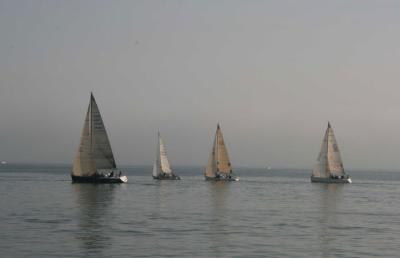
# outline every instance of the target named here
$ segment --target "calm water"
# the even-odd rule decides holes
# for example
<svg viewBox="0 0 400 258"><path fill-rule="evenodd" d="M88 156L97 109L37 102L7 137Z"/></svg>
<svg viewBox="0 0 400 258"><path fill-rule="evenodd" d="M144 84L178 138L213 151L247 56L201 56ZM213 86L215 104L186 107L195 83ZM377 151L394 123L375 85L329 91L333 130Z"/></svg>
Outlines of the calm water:
<svg viewBox="0 0 400 258"><path fill-rule="evenodd" d="M121 185L93 185L71 184L69 177L70 168L66 166L0 166L0 257L324 257L400 257L400 172L351 172L354 185L326 185L309 183L309 171L236 169L242 181L226 183L204 182L201 168L180 168L177 172L183 177L181 181L155 181L151 179L151 168L141 167L128 168L129 183Z"/></svg>

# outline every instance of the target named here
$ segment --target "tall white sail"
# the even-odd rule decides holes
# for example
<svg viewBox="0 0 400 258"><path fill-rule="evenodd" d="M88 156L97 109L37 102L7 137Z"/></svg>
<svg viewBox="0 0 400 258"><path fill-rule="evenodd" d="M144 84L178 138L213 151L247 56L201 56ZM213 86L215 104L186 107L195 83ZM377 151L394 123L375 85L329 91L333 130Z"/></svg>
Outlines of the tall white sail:
<svg viewBox="0 0 400 258"><path fill-rule="evenodd" d="M156 160L153 166L153 171L152 175L155 177L157 177L159 175L159 171L157 162Z"/></svg>
<svg viewBox="0 0 400 258"><path fill-rule="evenodd" d="M91 121L91 105L89 105L81 135L79 147L73 164L73 169L72 174L76 176L90 176L96 174L96 168L92 154L92 140L91 125L90 127Z"/></svg>
<svg viewBox="0 0 400 258"><path fill-rule="evenodd" d="M153 176L157 177L160 173L171 174L172 172L167 156L166 149L162 139L160 135L160 132L158 132L158 137L157 150L156 159L155 163L153 167Z"/></svg>
<svg viewBox="0 0 400 258"><path fill-rule="evenodd" d="M163 141L160 135L160 133L158 133L159 148L159 152L160 166L162 172L169 174L172 172L170 166L167 156L166 151L166 149L163 143Z"/></svg>
<svg viewBox="0 0 400 258"><path fill-rule="evenodd" d="M317 162L313 170L313 176L318 177L327 178L331 176L340 176L345 175L342 161L336 140L334 134L333 130L329 122L328 127L325 133L325 135L322 143L320 152L318 157Z"/></svg>
<svg viewBox="0 0 400 258"><path fill-rule="evenodd" d="M98 169L111 169L116 168L115 160L112 151L108 138L105 127L103 122L97 105L93 95L91 93L90 101L82 132L80 144L76 157L74 161L73 170L72 174L76 176L91 176L95 174Z"/></svg>
<svg viewBox="0 0 400 258"><path fill-rule="evenodd" d="M205 174L208 177L214 177L217 173L224 174L228 174L232 173L232 169L228 154L221 130L219 124L218 124L211 153L208 164L206 169Z"/></svg>
<svg viewBox="0 0 400 258"><path fill-rule="evenodd" d="M327 168L327 150L328 134L328 130L326 130L321 146L320 152L317 160L317 164L315 166L313 170L313 175L316 177L324 177L324 178L328 177Z"/></svg>

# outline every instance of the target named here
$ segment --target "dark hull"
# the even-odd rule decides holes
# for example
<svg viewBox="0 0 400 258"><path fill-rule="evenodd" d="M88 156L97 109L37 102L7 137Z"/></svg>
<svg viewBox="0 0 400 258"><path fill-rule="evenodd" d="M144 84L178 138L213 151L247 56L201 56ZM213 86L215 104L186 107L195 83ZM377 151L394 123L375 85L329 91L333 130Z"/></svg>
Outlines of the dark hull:
<svg viewBox="0 0 400 258"><path fill-rule="evenodd" d="M158 180L181 180L181 178L180 177L176 175L168 176L164 176L158 175L160 176L153 176L153 179Z"/></svg>
<svg viewBox="0 0 400 258"><path fill-rule="evenodd" d="M234 177L232 176L231 178L227 177L224 178L210 177L205 176L205 180L208 181L238 181L240 180L236 177Z"/></svg>
<svg viewBox="0 0 400 258"><path fill-rule="evenodd" d="M343 184L352 183L352 180L349 178L327 178L315 177L311 176L311 182L316 183L321 183L338 184Z"/></svg>
<svg viewBox="0 0 400 258"><path fill-rule="evenodd" d="M121 178L117 177L107 177L89 176L77 176L71 175L72 181L74 183L100 183L98 184L107 183L124 183L124 182Z"/></svg>

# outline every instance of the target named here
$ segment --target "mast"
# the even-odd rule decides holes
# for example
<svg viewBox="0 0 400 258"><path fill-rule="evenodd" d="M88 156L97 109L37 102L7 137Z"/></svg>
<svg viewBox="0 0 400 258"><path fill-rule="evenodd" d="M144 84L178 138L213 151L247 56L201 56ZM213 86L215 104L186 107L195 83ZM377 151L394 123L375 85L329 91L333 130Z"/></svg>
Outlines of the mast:
<svg viewBox="0 0 400 258"><path fill-rule="evenodd" d="M216 151L215 153L216 157L215 156L216 163L216 172L219 172L219 136L218 131L220 130L220 126L218 122L217 126L216 137L215 135L216 139L215 143L216 145L215 147Z"/></svg>
<svg viewBox="0 0 400 258"><path fill-rule="evenodd" d="M92 91L90 94L89 113L90 111L89 120L89 126L90 144L90 153L92 156L93 152L93 114L92 110L94 97Z"/></svg>

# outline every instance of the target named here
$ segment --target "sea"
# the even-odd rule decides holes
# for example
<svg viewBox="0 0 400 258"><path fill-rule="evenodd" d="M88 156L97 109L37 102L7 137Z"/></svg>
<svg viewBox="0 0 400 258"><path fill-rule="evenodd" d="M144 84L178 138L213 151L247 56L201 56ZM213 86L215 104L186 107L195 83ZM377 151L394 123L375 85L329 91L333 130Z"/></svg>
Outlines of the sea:
<svg viewBox="0 0 400 258"><path fill-rule="evenodd" d="M344 185L310 183L310 171L298 169L266 169L238 168L234 171L240 178L240 182L210 182L204 180L202 167L179 167L175 170L183 179L179 181L156 181L151 178L152 167L138 166L121 168L129 176L128 184L109 185L73 184L70 179L71 166L67 165L8 165L0 165L0 257L8 258L21 257L196 257L400 257L400 171L348 171L355 183Z"/></svg>

